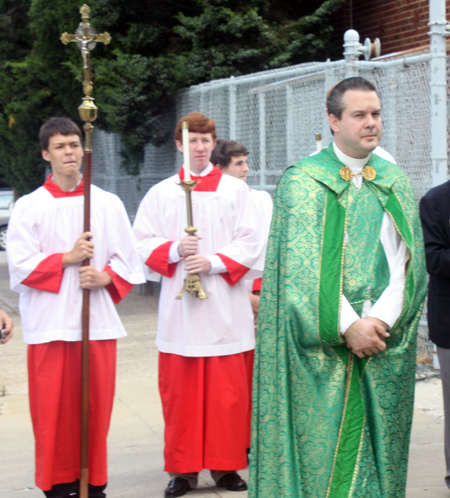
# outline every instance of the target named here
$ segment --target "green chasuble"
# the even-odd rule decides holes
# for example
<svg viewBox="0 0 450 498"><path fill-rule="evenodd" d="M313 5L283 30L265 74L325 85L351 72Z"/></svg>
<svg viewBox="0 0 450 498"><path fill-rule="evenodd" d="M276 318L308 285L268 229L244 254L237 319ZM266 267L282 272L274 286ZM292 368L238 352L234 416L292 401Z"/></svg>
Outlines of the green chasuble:
<svg viewBox="0 0 450 498"><path fill-rule="evenodd" d="M363 180L361 189L342 179L339 172L343 166L331 147L290 167L279 182L275 198L273 219L267 253L259 315L255 361L249 497L254 498L404 498L405 492L409 441L413 408L417 329L426 291L426 274L421 227L414 192L406 175L396 166L372 153L369 163L378 173L373 181ZM341 294L345 295L359 315L366 299L376 301L389 283L389 268L379 237L384 211L390 215L399 234L410 250L402 312L389 334L386 352L361 359L348 350L339 329Z"/></svg>

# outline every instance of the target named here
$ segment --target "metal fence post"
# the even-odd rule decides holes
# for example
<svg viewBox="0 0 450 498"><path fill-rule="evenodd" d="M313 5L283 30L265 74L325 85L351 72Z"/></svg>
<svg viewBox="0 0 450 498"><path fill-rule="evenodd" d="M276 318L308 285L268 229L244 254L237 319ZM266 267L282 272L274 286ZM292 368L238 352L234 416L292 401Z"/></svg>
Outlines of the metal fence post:
<svg viewBox="0 0 450 498"><path fill-rule="evenodd" d="M229 93L229 136L230 140L236 140L236 86L234 83L234 76L230 76Z"/></svg>
<svg viewBox="0 0 450 498"><path fill-rule="evenodd" d="M259 146L260 152L259 156L260 162L260 185L266 185L266 120L265 97L265 93L261 91L258 95L259 113Z"/></svg>
<svg viewBox="0 0 450 498"><path fill-rule="evenodd" d="M286 85L286 139L287 161L288 165L292 165L295 160L293 157L293 115L291 102L293 97L293 91L291 85Z"/></svg>
<svg viewBox="0 0 450 498"><path fill-rule="evenodd" d="M448 180L447 161L447 102L446 59L446 4L445 0L433 0L429 2L430 30L430 52L432 57L430 63L431 125L431 134L432 186L436 186L443 183Z"/></svg>

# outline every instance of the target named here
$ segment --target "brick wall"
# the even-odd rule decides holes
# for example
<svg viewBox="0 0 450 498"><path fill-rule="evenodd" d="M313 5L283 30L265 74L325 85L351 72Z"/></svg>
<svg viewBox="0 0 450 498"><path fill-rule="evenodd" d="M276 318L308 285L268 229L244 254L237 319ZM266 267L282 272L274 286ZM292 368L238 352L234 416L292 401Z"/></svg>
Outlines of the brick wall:
<svg viewBox="0 0 450 498"><path fill-rule="evenodd" d="M347 0L337 17L335 28L335 43L343 45L343 33L348 29L353 28L359 32L362 44L367 36L373 41L376 37L380 38L382 55L411 49L429 44L428 26L429 18L429 0ZM447 0L447 16L450 16L450 0Z"/></svg>

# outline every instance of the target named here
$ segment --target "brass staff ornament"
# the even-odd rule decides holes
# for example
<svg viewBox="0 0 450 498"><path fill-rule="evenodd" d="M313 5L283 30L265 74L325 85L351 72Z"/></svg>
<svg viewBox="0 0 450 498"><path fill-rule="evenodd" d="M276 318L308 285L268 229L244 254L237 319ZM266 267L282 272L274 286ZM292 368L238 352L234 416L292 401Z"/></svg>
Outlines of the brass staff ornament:
<svg viewBox="0 0 450 498"><path fill-rule="evenodd" d="M197 230L193 225L191 193L192 191L199 182L190 179L189 152L188 137L189 130L187 121L182 122L183 142L183 151L185 170L185 178L189 178L181 182L180 185L186 194L186 201L188 226L184 231L190 236L194 236ZM194 295L200 299L208 299L202 287L199 274L186 274L183 286L180 292L176 297L177 300L182 299L184 293L187 292Z"/></svg>
<svg viewBox="0 0 450 498"><path fill-rule="evenodd" d="M111 39L110 33L96 34L89 22L90 9L85 3L80 9L81 21L75 34L70 34L66 32L61 35L60 40L65 44L76 42L81 52L83 63L84 76L83 87L84 96L78 109L80 117L85 123L83 127L85 132L84 181L84 232L90 231L90 198L91 176L92 146L92 133L94 128L92 123L97 117L98 110L92 97L93 85L91 78L91 72L90 53L94 48L97 42L108 44ZM83 289L82 322L82 384L81 403L82 407L81 420L81 450L80 473L80 498L88 498L88 453L89 401L89 316L90 304L90 293L89 289ZM88 266L91 261L85 260L82 266Z"/></svg>

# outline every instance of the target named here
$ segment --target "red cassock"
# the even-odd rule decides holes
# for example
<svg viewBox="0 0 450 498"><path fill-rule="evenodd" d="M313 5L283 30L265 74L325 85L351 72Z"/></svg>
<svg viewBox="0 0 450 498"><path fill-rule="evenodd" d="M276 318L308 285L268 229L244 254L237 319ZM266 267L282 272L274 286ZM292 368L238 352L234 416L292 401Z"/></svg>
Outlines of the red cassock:
<svg viewBox="0 0 450 498"><path fill-rule="evenodd" d="M159 353L159 385L165 423L165 471L173 473L185 473L198 472L203 469L220 470L234 470L247 468L247 455L246 450L250 444L251 392L254 349L238 354L208 357L184 357L179 355L163 353Z"/></svg>
<svg viewBox="0 0 450 498"><path fill-rule="evenodd" d="M81 379L81 342L54 341L49 343L28 346L28 367L30 408L35 438L36 471L35 476L36 484L40 489L49 490L55 484L72 482L80 478ZM89 439L89 483L95 486L104 485L107 481L107 439L113 404L115 386L116 340L91 341L90 346Z"/></svg>
<svg viewBox="0 0 450 498"><path fill-rule="evenodd" d="M159 383L165 422L165 470L172 473L198 472L204 468L215 470L234 470L245 468L247 464L246 450L249 446L251 376L255 338L252 310L243 278L257 278L262 275L265 244L259 234L257 211L245 182L225 175L211 165L198 177L192 177L200 182L192 192L193 220L199 236L199 254L215 258L211 273L199 275L208 299L200 300L186 292L181 300L174 300L182 287L185 274L183 261L172 262L171 245L186 236L186 197L179 184L183 177L183 170L153 187L147 194L140 205L134 224L138 250L142 261L147 265L147 279L158 280L162 277L157 338L156 342L159 350Z"/></svg>
<svg viewBox="0 0 450 498"><path fill-rule="evenodd" d="M8 261L12 289L20 293L20 308L24 338L28 345L28 366L30 407L35 437L36 461L36 484L40 489L49 490L56 484L73 482L80 477L81 354L81 319L82 291L79 284L78 264L62 269L63 254L71 250L83 230L83 182L72 192L63 192L49 179L43 186L16 202L8 229ZM106 437L109 429L115 386L116 339L126 334L113 303L117 303L130 291L134 284L144 281L139 259L133 244L133 236L126 212L120 200L114 195L92 186L92 203L91 230L94 236L94 257L90 263L99 271L106 270L112 278L112 285L91 292L90 325L90 361L89 482L96 487L107 483Z"/></svg>

